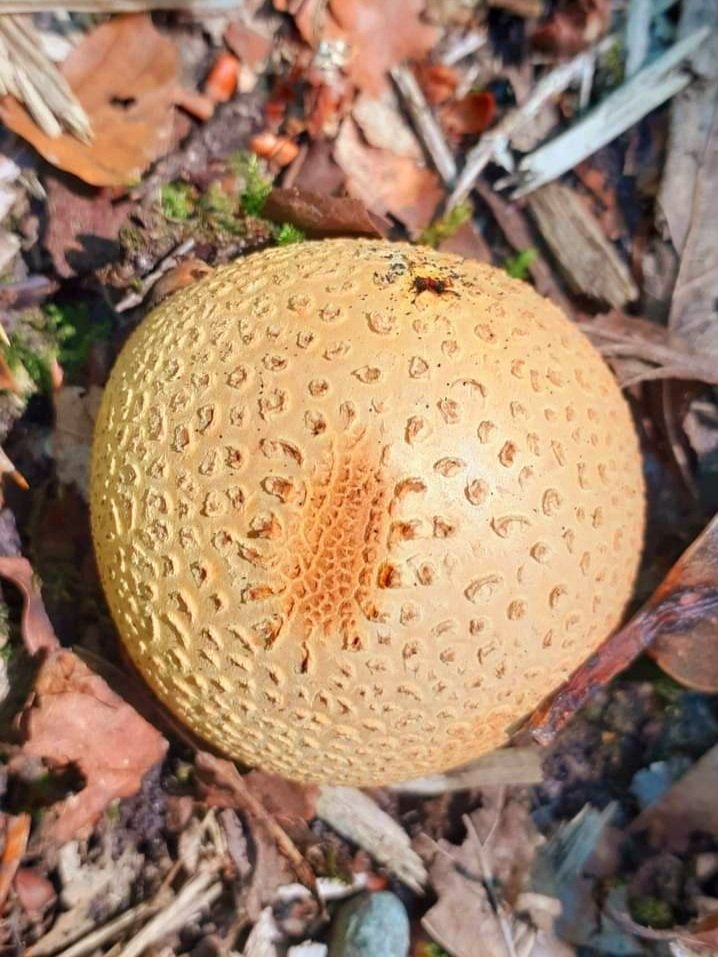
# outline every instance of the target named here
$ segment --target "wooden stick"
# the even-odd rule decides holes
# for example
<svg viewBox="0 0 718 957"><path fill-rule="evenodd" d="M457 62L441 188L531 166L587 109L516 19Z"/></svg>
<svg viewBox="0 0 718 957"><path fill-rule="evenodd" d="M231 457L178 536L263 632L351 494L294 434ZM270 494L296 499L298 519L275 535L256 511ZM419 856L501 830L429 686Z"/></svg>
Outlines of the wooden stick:
<svg viewBox="0 0 718 957"><path fill-rule="evenodd" d="M422 92L412 72L404 66L395 66L390 72L418 135L445 185L450 186L456 178L456 163L442 132L430 109Z"/></svg>

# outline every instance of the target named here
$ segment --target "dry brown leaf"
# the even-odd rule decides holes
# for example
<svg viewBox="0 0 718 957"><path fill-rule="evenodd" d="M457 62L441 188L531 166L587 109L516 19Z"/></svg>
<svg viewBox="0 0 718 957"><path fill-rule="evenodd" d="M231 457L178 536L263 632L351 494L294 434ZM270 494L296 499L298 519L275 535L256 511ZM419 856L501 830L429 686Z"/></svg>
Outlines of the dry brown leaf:
<svg viewBox="0 0 718 957"><path fill-rule="evenodd" d="M395 93L391 88L387 88L377 97L361 92L352 106L352 116L362 132L369 145L417 160L424 158L422 148L415 134L403 116Z"/></svg>
<svg viewBox="0 0 718 957"><path fill-rule="evenodd" d="M67 134L52 139L39 129L22 106L10 96L0 100L0 120L15 133L32 144L48 162L95 186L127 185L137 181L144 170L170 146L173 129L173 105L178 85L178 53L173 43L157 31L148 15L129 15L114 18L96 28L73 50L63 65L62 72L90 119L94 135L91 143L85 144Z"/></svg>
<svg viewBox="0 0 718 957"><path fill-rule="evenodd" d="M49 767L61 769L73 765L85 778L84 788L53 807L43 818L41 825L42 839L62 844L86 831L96 822L110 801L132 795L138 790L147 771L164 758L168 743L159 733L118 696L73 653L65 649L59 649L49 655L40 667L30 699L17 720L23 743L19 757L41 758Z"/></svg>
<svg viewBox="0 0 718 957"><path fill-rule="evenodd" d="M441 242L438 248L443 252L451 253L482 262L492 263L493 259L490 248L476 225L473 221L467 221L460 226L452 236Z"/></svg>
<svg viewBox="0 0 718 957"><path fill-rule="evenodd" d="M347 177L346 184L348 192L363 202L368 209L379 215L390 214L403 223L412 236L416 236L431 220L443 193L435 173L417 165L413 160L382 150L374 149L363 142L355 124L350 118L343 123L335 144L335 159Z"/></svg>
<svg viewBox="0 0 718 957"><path fill-rule="evenodd" d="M238 20L233 20L228 24L224 34L224 41L233 53L245 64L253 70L258 70L270 55L272 48L272 40L249 25Z"/></svg>
<svg viewBox="0 0 718 957"><path fill-rule="evenodd" d="M198 751L195 758L195 768L203 799L210 806L239 809L249 815L256 826L264 829L290 863L300 881L312 891L316 888L316 880L315 875L293 842L273 816L249 788L233 763L203 751Z"/></svg>
<svg viewBox="0 0 718 957"><path fill-rule="evenodd" d="M629 316L616 309L579 324L582 329L611 363L622 386L627 387L642 381L661 379L682 379L718 385L718 359L694 351L680 335L672 335L665 327L641 318Z"/></svg>
<svg viewBox="0 0 718 957"><path fill-rule="evenodd" d="M38 583L28 560L21 556L2 556L0 560L0 577L7 578L21 591L24 601L22 616L22 633L25 646L30 654L35 654L40 651L53 651L59 644L44 607Z"/></svg>
<svg viewBox="0 0 718 957"><path fill-rule="evenodd" d="M78 386L65 386L54 394L55 420L55 428L53 434L53 451L58 477L64 484L75 484L87 502L89 493L89 473L90 451L94 426L103 390L93 385L87 390Z"/></svg>
<svg viewBox="0 0 718 957"><path fill-rule="evenodd" d="M528 808L517 799L503 804L504 789L486 789L482 794L483 805L468 821L469 833L460 847L442 839L436 844L425 838L421 840L422 849L429 858L429 877L439 901L422 917L422 926L438 943L456 957L475 957L477 940L481 940L481 952L484 957L504 957L511 952L507 947L507 935L514 941L528 927L512 915L499 917L485 888L490 885L497 900L510 908L515 902L527 877L540 836L532 822Z"/></svg>
<svg viewBox="0 0 718 957"><path fill-rule="evenodd" d="M121 248L117 239L119 230L126 220L130 209L130 203L121 201L114 201L109 190L99 191L52 177L46 179L48 221L44 236L44 244L50 255L56 272L64 278L91 271L120 256Z"/></svg>
<svg viewBox="0 0 718 957"><path fill-rule="evenodd" d="M295 187L290 189L276 188L272 190L263 208L263 216L277 223L289 222L313 237L344 236L365 236L380 237L386 234L389 224L383 224L379 218L371 215L359 200L347 197L335 197L304 191ZM387 227L382 233L380 225Z"/></svg>

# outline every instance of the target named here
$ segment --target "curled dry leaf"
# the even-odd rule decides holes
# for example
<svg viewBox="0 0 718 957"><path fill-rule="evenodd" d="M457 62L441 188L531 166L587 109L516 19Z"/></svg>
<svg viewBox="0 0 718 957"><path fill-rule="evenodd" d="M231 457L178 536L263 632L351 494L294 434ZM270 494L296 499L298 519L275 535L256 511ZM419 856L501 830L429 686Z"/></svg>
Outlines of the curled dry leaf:
<svg viewBox="0 0 718 957"><path fill-rule="evenodd" d="M22 616L22 634L25 645L30 654L35 654L41 650L50 652L57 648L59 644L45 609L38 584L29 561L21 556L2 556L0 560L0 576L9 580L22 592L24 602Z"/></svg>
<svg viewBox="0 0 718 957"><path fill-rule="evenodd" d="M306 191L295 188L276 188L272 190L263 208L263 216L277 223L288 222L296 226L312 237L351 236L369 236L378 237L385 234L379 227L384 225L379 217L371 215L360 200L347 197L334 197Z"/></svg>
<svg viewBox="0 0 718 957"><path fill-rule="evenodd" d="M492 124L496 110L495 97L489 92L471 92L458 100L447 103L441 111L442 124L447 133L452 136L477 135L485 131Z"/></svg>
<svg viewBox="0 0 718 957"><path fill-rule="evenodd" d="M343 123L335 144L334 157L347 177L346 184L348 192L363 202L368 209L380 215L390 214L403 223L414 236L432 220L434 212L443 195L436 174L420 166L409 158L373 148L363 142L355 124L350 118Z"/></svg>
<svg viewBox="0 0 718 957"><path fill-rule="evenodd" d="M17 720L22 739L22 749L14 761L25 757L42 758L49 767L60 769L74 766L86 780L84 788L53 807L44 817L41 824L41 835L44 840L62 844L88 829L95 823L112 800L132 795L139 789L144 775L164 757L168 745L163 736L118 696L73 653L59 648L49 655L40 667L30 699Z"/></svg>
<svg viewBox="0 0 718 957"><path fill-rule="evenodd" d="M170 146L173 129L173 106L178 85L178 55L174 44L155 29L148 15L129 15L111 19L94 30L74 49L63 64L62 73L90 120L94 135L91 142L83 143L67 133L53 139L42 132L19 103L9 96L0 101L0 120L15 133L32 144L48 162L95 186L128 185L138 180L142 172Z"/></svg>
<svg viewBox="0 0 718 957"><path fill-rule="evenodd" d="M681 557L645 605L625 626L606 641L569 679L556 693L539 706L529 720L527 727L534 739L543 744L549 744L558 732L595 691L628 667L647 648L662 668L684 684L711 693L718 691L718 516L716 516L699 537Z"/></svg>

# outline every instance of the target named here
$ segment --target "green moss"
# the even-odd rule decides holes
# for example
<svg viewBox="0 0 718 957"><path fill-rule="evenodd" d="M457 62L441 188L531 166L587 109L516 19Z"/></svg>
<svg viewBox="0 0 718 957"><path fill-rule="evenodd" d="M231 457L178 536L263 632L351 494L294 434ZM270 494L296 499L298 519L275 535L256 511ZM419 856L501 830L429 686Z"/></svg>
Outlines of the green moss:
<svg viewBox="0 0 718 957"><path fill-rule="evenodd" d="M473 207L469 201L465 200L454 207L443 217L425 228L418 239L420 243L436 248L443 242L452 237L463 224L470 220L473 213Z"/></svg>
<svg viewBox="0 0 718 957"><path fill-rule="evenodd" d="M520 251L514 256L509 257L504 261L503 268L512 278L519 279L527 281L530 267L535 260L538 254L536 249L532 247L528 248Z"/></svg>
<svg viewBox="0 0 718 957"><path fill-rule="evenodd" d="M422 944L419 953L420 957L449 957L448 952L444 950L441 946L433 942L431 942Z"/></svg>
<svg viewBox="0 0 718 957"><path fill-rule="evenodd" d="M244 181L241 192L241 206L248 215L260 216L273 185L262 171L258 157L254 154L243 151L233 155L229 161L229 168Z"/></svg>
<svg viewBox="0 0 718 957"><path fill-rule="evenodd" d="M300 229L289 223L283 223L276 231L275 238L278 245L288 245L300 242L305 239L305 235Z"/></svg>
<svg viewBox="0 0 718 957"><path fill-rule="evenodd" d="M192 216L195 205L195 191L188 183L181 181L165 184L161 189L161 205L164 215L173 220L186 221Z"/></svg>
<svg viewBox="0 0 718 957"><path fill-rule="evenodd" d="M71 372L84 364L88 357L91 346L95 342L107 339L111 333L111 323L108 317L92 317L86 303L68 303L63 305L51 304L45 308L47 328L56 345L58 360L66 371Z"/></svg>
<svg viewBox="0 0 718 957"><path fill-rule="evenodd" d="M20 335L14 333L9 338L9 343L4 348L4 356L11 370L20 382L23 392L32 393L36 388L45 391L49 391L51 387L50 357L40 353L27 344ZM22 372L26 374L27 388L24 387Z"/></svg>
<svg viewBox="0 0 718 957"><path fill-rule="evenodd" d="M675 925L675 917L671 906L666 902L653 897L641 897L631 901L630 907L633 918L642 925L656 929L669 929Z"/></svg>

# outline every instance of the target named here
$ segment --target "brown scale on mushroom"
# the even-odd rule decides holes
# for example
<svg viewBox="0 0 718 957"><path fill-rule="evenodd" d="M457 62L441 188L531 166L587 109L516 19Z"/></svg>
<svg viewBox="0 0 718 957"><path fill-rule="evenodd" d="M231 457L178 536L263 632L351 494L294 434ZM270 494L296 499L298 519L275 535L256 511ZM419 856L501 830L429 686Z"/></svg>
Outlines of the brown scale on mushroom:
<svg viewBox="0 0 718 957"><path fill-rule="evenodd" d="M370 785L390 782L456 765L503 742L507 729L588 656L618 622L631 591L643 533L643 488L637 443L628 409L607 367L579 331L528 286L490 268L416 247L354 240L334 240L268 251L224 267L159 306L133 334L112 372L98 419L92 466L92 525L100 570L111 611L131 657L162 700L201 736L241 761L300 779ZM415 279L428 276L433 283L418 291Z"/></svg>

